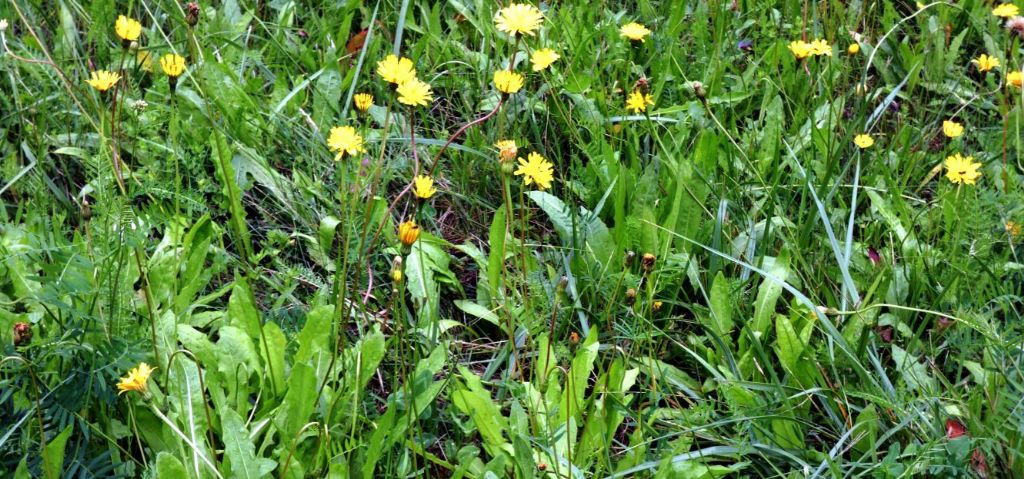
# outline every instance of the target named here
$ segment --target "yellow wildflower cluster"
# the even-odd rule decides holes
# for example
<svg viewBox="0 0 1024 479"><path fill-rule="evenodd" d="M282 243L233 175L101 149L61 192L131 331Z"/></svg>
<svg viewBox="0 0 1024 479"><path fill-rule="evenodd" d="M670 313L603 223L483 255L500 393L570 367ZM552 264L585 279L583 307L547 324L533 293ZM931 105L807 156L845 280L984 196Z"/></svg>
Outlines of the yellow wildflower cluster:
<svg viewBox="0 0 1024 479"><path fill-rule="evenodd" d="M803 59L812 56L832 56L832 48L826 40L820 39L816 39L810 42L806 42L801 40L794 40L787 46L797 59Z"/></svg>

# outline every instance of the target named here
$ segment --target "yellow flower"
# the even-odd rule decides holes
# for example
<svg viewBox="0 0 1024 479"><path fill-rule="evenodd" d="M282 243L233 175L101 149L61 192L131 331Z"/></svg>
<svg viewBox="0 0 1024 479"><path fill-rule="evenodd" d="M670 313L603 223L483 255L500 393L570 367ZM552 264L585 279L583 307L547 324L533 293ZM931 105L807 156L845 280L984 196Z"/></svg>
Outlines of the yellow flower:
<svg viewBox="0 0 1024 479"><path fill-rule="evenodd" d="M654 100L650 94L645 94L638 90L634 90L627 98L626 103L626 108L637 113L646 111L648 105L654 105Z"/></svg>
<svg viewBox="0 0 1024 479"><path fill-rule="evenodd" d="M91 72L90 79L85 82L97 90L103 92L107 91L117 83L121 78L120 74L104 70L100 70Z"/></svg>
<svg viewBox="0 0 1024 479"><path fill-rule="evenodd" d="M430 85L416 78L412 78L398 86L397 91L399 95L398 100L401 103L412 106L427 106L433 99L432 93Z"/></svg>
<svg viewBox="0 0 1024 479"><path fill-rule="evenodd" d="M945 120L942 125L944 135L950 138L955 138L960 136L963 134L964 128L962 124L951 120Z"/></svg>
<svg viewBox="0 0 1024 479"><path fill-rule="evenodd" d="M115 32L124 42L129 43L136 40L140 37L142 28L140 23L134 19L120 14L115 23Z"/></svg>
<svg viewBox="0 0 1024 479"><path fill-rule="evenodd" d="M1015 222L1012 220L1008 220L1005 224L1005 230L1008 235L1012 238L1016 238L1020 236L1022 232L1022 228L1020 224Z"/></svg>
<svg viewBox="0 0 1024 479"><path fill-rule="evenodd" d="M1020 88L1024 85L1024 74L1020 71L1013 71L1008 73L1006 77L1007 83L1015 87Z"/></svg>
<svg viewBox="0 0 1024 479"><path fill-rule="evenodd" d="M494 20L497 30L508 33L514 36L523 34L533 36L535 31L538 30L544 19L543 14L537 8L532 5L513 3L507 7L500 9L495 15Z"/></svg>
<svg viewBox="0 0 1024 479"><path fill-rule="evenodd" d="M620 27L620 36L628 39L632 41L636 41L645 42L645 37L649 35L651 32L648 28L641 24L635 22L631 22Z"/></svg>
<svg viewBox="0 0 1024 479"><path fill-rule="evenodd" d="M355 106L360 112L366 112L373 104L374 98L372 94L368 93L359 93L355 94L353 98Z"/></svg>
<svg viewBox="0 0 1024 479"><path fill-rule="evenodd" d="M788 46L789 49L794 55L797 59L803 59L813 54L811 44L808 43L801 40L793 40Z"/></svg>
<svg viewBox="0 0 1024 479"><path fill-rule="evenodd" d="M414 184L413 191L415 196L422 199L428 199L436 193L436 189L434 187L434 180L429 176L423 175L419 175L414 178Z"/></svg>
<svg viewBox="0 0 1024 479"><path fill-rule="evenodd" d="M809 45L812 54L816 56L824 55L831 56L833 52L831 47L826 40L821 39L817 39L812 41Z"/></svg>
<svg viewBox="0 0 1024 479"><path fill-rule="evenodd" d="M945 166L947 170L946 176L952 183L957 184L966 183L964 184L974 185L976 181L982 174L978 170L982 164L974 162L972 156L963 157L958 153L946 158L945 162Z"/></svg>
<svg viewBox="0 0 1024 479"><path fill-rule="evenodd" d="M517 92L523 87L524 80L521 74L508 70L503 69L494 72L493 78L495 85L500 92L508 94L513 94Z"/></svg>
<svg viewBox="0 0 1024 479"><path fill-rule="evenodd" d="M167 76L174 78L176 78L182 74L186 68L185 58L172 52L161 57L159 61L162 69Z"/></svg>
<svg viewBox="0 0 1024 479"><path fill-rule="evenodd" d="M413 245L417 240L420 234L420 227L410 220L400 224L398 228L398 235L402 244L408 247Z"/></svg>
<svg viewBox="0 0 1024 479"><path fill-rule="evenodd" d="M519 167L513 174L524 176L524 185L535 184L539 189L544 190L550 188L553 180L553 164L536 152L531 152L526 161L522 158L518 158Z"/></svg>
<svg viewBox="0 0 1024 479"><path fill-rule="evenodd" d="M338 160L346 154L353 156L361 152L365 152L362 136L351 126L332 127L327 141L330 151L337 152L334 160Z"/></svg>
<svg viewBox="0 0 1024 479"><path fill-rule="evenodd" d="M858 134L854 139L855 145L862 149L870 148L874 143L874 139L868 134Z"/></svg>
<svg viewBox="0 0 1024 479"><path fill-rule="evenodd" d="M848 46L847 50L848 54L853 55L854 55L860 52L860 45L857 43L852 43Z"/></svg>
<svg viewBox="0 0 1024 479"><path fill-rule="evenodd" d="M990 56L986 54L981 54L978 58L971 60L971 63L977 66L977 67L980 72L987 72L1001 65L998 58Z"/></svg>
<svg viewBox="0 0 1024 479"><path fill-rule="evenodd" d="M148 390L147 382L150 376L155 369L150 367L147 363L143 362L136 368L131 369L126 376L120 379L117 385L119 391L119 395L129 391L134 391L147 394Z"/></svg>
<svg viewBox="0 0 1024 479"><path fill-rule="evenodd" d="M377 74L385 81L393 84L400 85L416 77L416 72L412 60L405 58L400 58L392 54L387 56L384 60L377 62Z"/></svg>
<svg viewBox="0 0 1024 479"><path fill-rule="evenodd" d="M545 49L535 50L531 56L530 60L532 65L532 69L535 73L541 71L547 68L553 63L559 59L560 55L550 48L543 48Z"/></svg>
<svg viewBox="0 0 1024 479"><path fill-rule="evenodd" d="M518 150L515 140L501 140L494 144L495 147L499 149L499 159L506 161L510 161L516 157Z"/></svg>
<svg viewBox="0 0 1024 479"><path fill-rule="evenodd" d="M1011 3L1004 3L999 5L992 10L992 14L998 17L1008 18L1019 15L1019 8L1015 5Z"/></svg>

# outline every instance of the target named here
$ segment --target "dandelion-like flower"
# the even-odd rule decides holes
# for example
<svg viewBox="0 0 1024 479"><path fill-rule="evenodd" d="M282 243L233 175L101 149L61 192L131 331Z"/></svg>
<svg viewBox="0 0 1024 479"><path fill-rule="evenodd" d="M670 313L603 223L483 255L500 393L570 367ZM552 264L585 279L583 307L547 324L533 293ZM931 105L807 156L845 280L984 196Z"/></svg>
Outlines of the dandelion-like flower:
<svg viewBox="0 0 1024 479"><path fill-rule="evenodd" d="M423 199L428 199L434 195L437 191L434 187L434 180L429 176L423 175L419 175L414 178L413 185L413 192L416 197Z"/></svg>
<svg viewBox="0 0 1024 479"><path fill-rule="evenodd" d="M330 150L337 153L335 157L336 161L340 159L346 154L352 156L365 151L363 144L363 138L352 126L340 126L331 129L327 142Z"/></svg>
<svg viewBox="0 0 1024 479"><path fill-rule="evenodd" d="M1020 71L1012 71L1007 74L1006 79L1008 84L1018 88L1021 88L1024 83L1024 74Z"/></svg>
<svg viewBox="0 0 1024 479"><path fill-rule="evenodd" d="M528 35L533 36L536 30L538 30L544 19L543 14L533 5L513 3L507 7L500 9L495 15L494 20L497 30L516 36L521 35Z"/></svg>
<svg viewBox="0 0 1024 479"><path fill-rule="evenodd" d="M533 184L542 190L550 189L553 179L553 164L547 160L541 155L535 152L531 152L525 161L522 157L518 159L519 167L513 174L523 176L524 185L528 186Z"/></svg>
<svg viewBox="0 0 1024 479"><path fill-rule="evenodd" d="M795 40L789 43L788 48L793 54L797 59L803 59L808 57L812 55L812 49L811 44L800 40Z"/></svg>
<svg viewBox="0 0 1024 479"><path fill-rule="evenodd" d="M1007 234L1012 238L1016 238L1020 237L1022 232L1022 228L1020 224L1012 220L1008 220L1005 224L1004 228Z"/></svg>
<svg viewBox="0 0 1024 479"><path fill-rule="evenodd" d="M515 140L501 140L493 145L499 150L499 158L504 161L509 161L516 158L518 152L518 148Z"/></svg>
<svg viewBox="0 0 1024 479"><path fill-rule="evenodd" d="M412 246L417 240L420 234L420 227L413 221L409 220L400 224L398 228L398 235L402 244L407 247Z"/></svg>
<svg viewBox="0 0 1024 479"><path fill-rule="evenodd" d="M964 131L964 128L962 124L958 122L950 120L944 120L942 126L943 132L946 137L951 138L956 138L962 135Z"/></svg>
<svg viewBox="0 0 1024 479"><path fill-rule="evenodd" d="M494 72L493 79L495 85L500 92L507 94L513 94L519 91L523 86L524 80L522 75L513 71L501 69Z"/></svg>
<svg viewBox="0 0 1024 479"><path fill-rule="evenodd" d="M138 365L138 367L131 369L126 376L121 378L116 386L119 391L119 395L129 391L135 391L144 394L148 394L148 380L155 368L150 367L147 363L143 362Z"/></svg>
<svg viewBox="0 0 1024 479"><path fill-rule="evenodd" d="M426 106L433 100L432 91L430 85L421 81L417 78L413 78L397 86L397 93L399 94L398 101L403 104L413 106Z"/></svg>
<svg viewBox="0 0 1024 479"><path fill-rule="evenodd" d="M105 92L115 85L121 78L120 74L104 70L90 72L90 78L85 82L100 92Z"/></svg>
<svg viewBox="0 0 1024 479"><path fill-rule="evenodd" d="M628 95L626 102L626 109L637 113L644 112L649 105L654 105L654 101L652 95L643 93L639 90L635 90Z"/></svg>
<svg viewBox="0 0 1024 479"><path fill-rule="evenodd" d="M416 78L416 72L412 60L404 57L400 58L393 54L385 57L385 59L377 62L377 74L385 81L396 85L400 85L408 81Z"/></svg>
<svg viewBox="0 0 1024 479"><path fill-rule="evenodd" d="M642 43L645 42L645 38L652 32L648 28L641 24L636 22L630 22L620 27L620 36L628 39L632 41L638 41Z"/></svg>
<svg viewBox="0 0 1024 479"><path fill-rule="evenodd" d="M355 94L353 98L354 104L357 110L365 113L373 104L374 98L372 94L368 93L359 93Z"/></svg>
<svg viewBox="0 0 1024 479"><path fill-rule="evenodd" d="M546 48L542 49L536 50L532 53L530 60L533 72L538 72L547 68L561 57L560 55L550 48Z"/></svg>
<svg viewBox="0 0 1024 479"><path fill-rule="evenodd" d="M812 54L816 56L826 55L831 57L833 52L831 47L826 40L821 39L817 39L812 41L809 45Z"/></svg>
<svg viewBox="0 0 1024 479"><path fill-rule="evenodd" d="M986 54L983 54L978 57L971 60L971 63L975 65L980 72L987 72L1001 65L998 58L990 56Z"/></svg>
<svg viewBox="0 0 1024 479"><path fill-rule="evenodd" d="M973 156L964 157L958 153L945 158L946 177L954 184L965 184L974 185L982 173L978 170L982 164L973 161Z"/></svg>
<svg viewBox="0 0 1024 479"><path fill-rule="evenodd" d="M1018 15L1020 11L1018 7L1011 3L1002 3L994 8L992 11L992 14L998 17L1006 18L1013 17Z"/></svg>
<svg viewBox="0 0 1024 479"><path fill-rule="evenodd" d="M848 54L853 55L855 55L860 52L860 45L857 43L852 43L848 46L847 50Z"/></svg>
<svg viewBox="0 0 1024 479"><path fill-rule="evenodd" d="M855 136L854 141L855 145L861 149L865 149L871 147L874 143L874 139L868 134L860 134Z"/></svg>
<svg viewBox="0 0 1024 479"><path fill-rule="evenodd" d="M166 75L173 78L179 77L186 69L186 62L184 57L173 53L169 53L161 57L159 61L161 68Z"/></svg>
<svg viewBox="0 0 1024 479"><path fill-rule="evenodd" d="M120 14L115 23L115 32L125 45L126 46L131 42L136 40L140 37L142 28L140 23L134 19Z"/></svg>

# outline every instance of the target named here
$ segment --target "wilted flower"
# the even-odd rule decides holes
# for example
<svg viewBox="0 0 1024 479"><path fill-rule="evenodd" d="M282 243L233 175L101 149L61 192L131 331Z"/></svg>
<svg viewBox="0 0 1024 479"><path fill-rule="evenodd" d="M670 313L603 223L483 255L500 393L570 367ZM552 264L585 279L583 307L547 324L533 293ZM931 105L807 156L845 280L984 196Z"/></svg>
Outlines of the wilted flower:
<svg viewBox="0 0 1024 479"><path fill-rule="evenodd" d="M656 261L656 256L651 253L643 253L641 260L641 267L645 273L650 273L654 268Z"/></svg>
<svg viewBox="0 0 1024 479"><path fill-rule="evenodd" d="M151 368L147 363L143 362L136 368L131 369L127 375L119 380L117 387L119 391L119 395L129 391L134 391L146 394L148 393L148 380L155 368Z"/></svg>
<svg viewBox="0 0 1024 479"><path fill-rule="evenodd" d="M960 136L964 133L964 128L962 124L958 122L950 120L944 120L942 126L944 135L949 138L955 138Z"/></svg>
<svg viewBox="0 0 1024 479"><path fill-rule="evenodd" d="M494 21L498 30L515 36L520 35L528 35L532 36L536 30L538 30L544 19L543 14L533 5L513 3L507 7L500 9L494 17Z"/></svg>
<svg viewBox="0 0 1024 479"><path fill-rule="evenodd" d="M559 59L560 55L550 48L545 48L543 49L535 50L532 54L530 59L532 66L532 70L535 72L541 71L549 67L553 63Z"/></svg>
<svg viewBox="0 0 1024 479"><path fill-rule="evenodd" d="M1005 26L1009 30L1017 35L1024 40L1024 17L1019 16L1015 16L1006 21Z"/></svg>
<svg viewBox="0 0 1024 479"><path fill-rule="evenodd" d="M531 152L525 161L522 157L518 159L519 167L513 174L523 176L524 185L528 186L534 183L540 190L545 190L550 188L553 180L553 165L541 155L535 152Z"/></svg>
<svg viewBox="0 0 1024 479"><path fill-rule="evenodd" d="M628 39L632 41L636 41L645 42L645 37L647 36L652 32L642 24L634 22L630 22L620 27L620 36Z"/></svg>
<svg viewBox="0 0 1024 479"><path fill-rule="evenodd" d="M947 171L946 176L953 184L965 184L974 185L981 174L978 170L982 164L974 162L972 156L963 157L958 153L946 158L945 165Z"/></svg>
<svg viewBox="0 0 1024 479"><path fill-rule="evenodd" d="M855 145L862 149L870 148L874 143L874 139L868 134L860 134L855 136L854 141Z"/></svg>
<svg viewBox="0 0 1024 479"><path fill-rule="evenodd" d="M121 78L120 74L104 70L90 72L90 79L85 81L92 87L99 91L104 92L108 90L116 84Z"/></svg>
<svg viewBox="0 0 1024 479"><path fill-rule="evenodd" d="M416 72L412 60L404 57L400 58L393 54L385 57L385 59L377 62L377 74L385 81L396 85L400 85L411 80L416 78Z"/></svg>
<svg viewBox="0 0 1024 479"><path fill-rule="evenodd" d="M136 40L140 37L142 28L140 23L134 19L120 14L115 23L115 32L118 37L122 39L122 43L125 48L129 46L131 42Z"/></svg>
<svg viewBox="0 0 1024 479"><path fill-rule="evenodd" d="M340 126L331 129L327 142L330 150L337 153L335 157L336 162L346 154L353 156L361 152L365 152L362 136L352 126Z"/></svg>
<svg viewBox="0 0 1024 479"><path fill-rule="evenodd" d="M412 106L426 106L433 100L432 91L430 85L421 81L417 78L413 78L397 86L397 92L399 95L398 100L400 103Z"/></svg>
<svg viewBox="0 0 1024 479"><path fill-rule="evenodd" d="M987 72L1001 65L998 58L990 56L986 54L982 54L977 58L971 60L971 63L975 65L980 72Z"/></svg>
<svg viewBox="0 0 1024 479"><path fill-rule="evenodd" d="M654 101L652 95L642 93L638 90L634 90L627 98L626 103L626 109L637 113L644 112L649 105L654 105Z"/></svg>
<svg viewBox="0 0 1024 479"><path fill-rule="evenodd" d="M423 199L429 199L437 191L434 187L434 180L429 176L423 175L419 175L414 178L413 192L416 197Z"/></svg>
<svg viewBox="0 0 1024 479"><path fill-rule="evenodd" d="M992 14L998 17L1007 18L1012 17L1018 15L1020 11L1018 7L1011 3L1002 3L994 8L992 11Z"/></svg>
<svg viewBox="0 0 1024 479"><path fill-rule="evenodd" d="M409 247L413 245L417 241L420 234L420 228L414 221L409 220L400 224L398 228L398 235L401 242L404 246Z"/></svg>
<svg viewBox="0 0 1024 479"><path fill-rule="evenodd" d="M365 113L373 104L374 98L372 94L368 93L359 93L355 94L353 98L354 104L358 111Z"/></svg>

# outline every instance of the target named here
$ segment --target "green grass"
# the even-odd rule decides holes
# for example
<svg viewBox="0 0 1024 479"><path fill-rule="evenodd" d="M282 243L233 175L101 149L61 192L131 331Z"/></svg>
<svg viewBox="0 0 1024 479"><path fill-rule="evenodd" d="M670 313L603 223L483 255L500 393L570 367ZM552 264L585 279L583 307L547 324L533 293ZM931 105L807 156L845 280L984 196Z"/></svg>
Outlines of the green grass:
<svg viewBox="0 0 1024 479"><path fill-rule="evenodd" d="M1024 270L1016 225L1024 222L1020 153L1023 91L1007 84L1006 73L1024 68L1022 41L993 14L991 3L823 2L553 2L540 5L546 19L538 33L518 40L495 28L498 3L481 1L203 2L196 25L189 26L186 5L165 0L13 1L1 4L0 117L0 469L16 477L415 477L1024 477ZM375 72L377 63L392 51L410 59L434 93L428 106L409 108ZM516 139L520 158L536 151L553 164L553 187L542 191L502 165L495 142ZM336 126L354 126L364 139L365 152L336 159L327 141ZM976 184L952 184L942 161L958 152L981 164ZM118 392L117 383L142 361L156 367L145 391ZM493 71L511 67L526 77L522 91L503 98L492 82ZM172 51L187 58L188 70L172 89L156 59ZM113 28L122 13L142 22L142 37L126 51ZM833 55L797 59L787 47L793 40L829 41ZM123 79L105 94L84 83L93 70L121 71ZM407 188L416 174L432 173L438 193L417 201ZM562 57L541 73L530 70L530 52L551 47ZM644 112L626 111L626 96L646 87L655 103ZM641 44L620 37L618 28L634 20L653 31ZM422 230L412 247L401 244L397 225L411 218ZM1002 66L985 74L969 62L983 53L999 58ZM351 102L359 92L373 93L376 105L361 114ZM941 124L952 119L965 125L963 136L946 139ZM852 140L867 132L875 145L861 150Z"/></svg>

